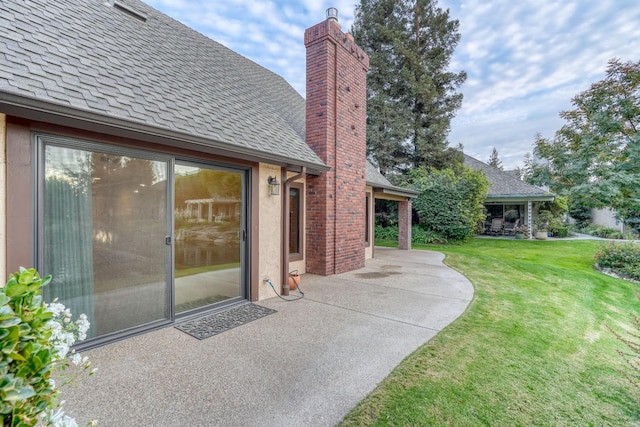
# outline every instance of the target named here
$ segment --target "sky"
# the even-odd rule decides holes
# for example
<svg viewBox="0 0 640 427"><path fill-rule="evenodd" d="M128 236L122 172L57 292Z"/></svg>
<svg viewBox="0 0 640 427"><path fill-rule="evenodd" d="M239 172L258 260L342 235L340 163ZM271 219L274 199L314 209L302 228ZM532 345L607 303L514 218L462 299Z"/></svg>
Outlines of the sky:
<svg viewBox="0 0 640 427"><path fill-rule="evenodd" d="M451 19L459 19L461 39L450 64L450 71L466 71L468 80L458 89L464 96L462 107L452 121L449 141L452 146L463 144L465 153L487 162L494 146L505 169L521 166L525 153L531 152L536 133L550 139L563 123L558 113L572 108L571 98L588 89L591 84L604 78L608 60L618 58L625 62L640 60L640 0L439 0L438 6L450 10ZM234 0L225 2L206 0L144 0L149 4L168 15L283 77L304 97L305 93L305 50L303 42L304 30L325 19L327 7L338 7L340 24L346 33L352 26L357 0Z"/></svg>

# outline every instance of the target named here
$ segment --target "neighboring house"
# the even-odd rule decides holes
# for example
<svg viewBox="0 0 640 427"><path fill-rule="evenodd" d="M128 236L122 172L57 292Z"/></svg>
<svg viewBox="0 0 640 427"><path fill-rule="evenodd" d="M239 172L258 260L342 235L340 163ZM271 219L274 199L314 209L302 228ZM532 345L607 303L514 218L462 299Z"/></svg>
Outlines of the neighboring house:
<svg viewBox="0 0 640 427"><path fill-rule="evenodd" d="M596 208L590 210L591 218L591 223L595 225L611 228L624 233L627 229L624 222L616 217L616 212L610 208L594 209Z"/></svg>
<svg viewBox="0 0 640 427"><path fill-rule="evenodd" d="M553 201L555 196L551 193L526 183L517 177L514 173L500 170L465 154L463 163L472 169L483 171L490 184L487 197L484 204L487 215L487 224L490 224L493 218L501 218L507 224L512 224L517 221L521 224L529 225L529 236L532 237L532 219L537 214L540 202Z"/></svg>
<svg viewBox="0 0 640 427"><path fill-rule="evenodd" d="M0 4L0 260L0 274L5 277L20 266L34 265L43 273L55 276L46 298L58 297L77 314L85 312L92 322L90 343L97 344L170 324L199 312L274 296L264 278L269 278L285 294L288 271L329 275L363 267L366 258L373 256L373 210L376 197L399 201L402 249L410 246L411 191L393 186L366 162L366 74L369 59L335 20L324 21L306 30L304 42L307 49L307 101L282 78L137 0L45 1L3 0Z"/></svg>

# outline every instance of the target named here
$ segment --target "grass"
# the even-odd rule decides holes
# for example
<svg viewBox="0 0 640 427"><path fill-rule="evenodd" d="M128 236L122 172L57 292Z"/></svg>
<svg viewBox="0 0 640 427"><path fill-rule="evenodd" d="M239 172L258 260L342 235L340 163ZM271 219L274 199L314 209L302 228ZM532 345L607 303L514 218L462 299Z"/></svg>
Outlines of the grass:
<svg viewBox="0 0 640 427"><path fill-rule="evenodd" d="M531 241L476 239L462 246L421 246L446 253L446 264L463 273L474 284L475 296L467 310L460 318L407 358L363 401L345 419L342 425L415 426L518 426L543 425L564 426L587 425L638 425L640 418L640 394L618 371L624 368L624 361L615 351L624 347L605 326L621 331L631 327L631 313L638 313L637 285L606 276L594 270L592 258L598 246L594 241Z"/></svg>
<svg viewBox="0 0 640 427"><path fill-rule="evenodd" d="M175 277L178 278L209 272L223 270L232 268L236 268L240 267L240 262L234 262L232 263L227 263L223 264L211 265L200 267L196 267L180 269L175 269Z"/></svg>

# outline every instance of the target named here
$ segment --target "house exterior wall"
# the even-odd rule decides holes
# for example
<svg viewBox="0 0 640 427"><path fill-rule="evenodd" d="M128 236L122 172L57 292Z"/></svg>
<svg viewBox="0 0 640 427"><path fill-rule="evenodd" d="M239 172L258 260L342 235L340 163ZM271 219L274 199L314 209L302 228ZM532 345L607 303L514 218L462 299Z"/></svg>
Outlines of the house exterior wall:
<svg viewBox="0 0 640 427"><path fill-rule="evenodd" d="M331 170L307 180L307 235L306 272L323 275L335 274L364 267L365 255L364 235L366 182L365 177L366 141L366 73L368 69L368 58L348 34L344 34L336 21L327 20L305 30L305 44L307 51L306 133L307 143Z"/></svg>
<svg viewBox="0 0 640 427"><path fill-rule="evenodd" d="M609 208L604 208L602 209L591 209L591 220L592 224L611 228L618 231L624 232L624 225L623 221L617 220L615 216L615 212Z"/></svg>
<svg viewBox="0 0 640 427"><path fill-rule="evenodd" d="M28 267L33 266L34 256L32 249L33 236L32 231L33 208L32 187L32 171L31 132L29 127L18 123L12 123L7 117L6 128L6 184L5 188L6 200L6 256L6 275L16 271L21 266Z"/></svg>
<svg viewBox="0 0 640 427"><path fill-rule="evenodd" d="M280 179L281 169L277 166L261 163L259 169L258 185L259 227L258 245L259 249L259 257L258 298L262 300L275 296L272 288L263 279L269 277L277 291L281 292L281 278L282 212L282 199L285 195L281 193L278 197L270 195L267 181L269 176L274 176Z"/></svg>
<svg viewBox="0 0 640 427"><path fill-rule="evenodd" d="M269 296L260 274L264 269L277 280L280 269L281 196L268 196L267 178L269 174L279 176L281 167L264 164L260 165L244 161L239 161L210 154L195 152L168 146L114 137L104 134L90 132L1 115L3 128L0 132L0 193L5 195L0 198L0 211L6 208L4 215L0 215L0 245L3 280L20 266L34 266L37 249L33 247L35 210L33 199L34 184L33 179L34 164L32 142L34 132L52 134L70 138L139 149L166 154L183 156L187 158L199 158L205 161L216 163L236 164L240 167L250 167L251 192L247 196L250 202L250 222L252 241L249 255L250 261L250 268L247 272L250 290L250 299L255 300ZM274 264L279 267L274 270L269 262L264 265L260 264L260 260L275 259ZM275 251L276 257L267 258L260 253L261 249L270 256ZM259 243L264 239L263 246Z"/></svg>

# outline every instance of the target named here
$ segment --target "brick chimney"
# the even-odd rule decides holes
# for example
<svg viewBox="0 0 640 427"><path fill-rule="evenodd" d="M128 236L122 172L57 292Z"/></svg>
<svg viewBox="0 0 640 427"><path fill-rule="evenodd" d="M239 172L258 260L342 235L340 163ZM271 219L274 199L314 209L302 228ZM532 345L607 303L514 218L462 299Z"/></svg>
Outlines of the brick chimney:
<svg viewBox="0 0 640 427"><path fill-rule="evenodd" d="M364 246L366 220L365 201L366 184L365 173L366 149L366 75L369 65L369 59L362 49L355 44L352 35L343 33L337 19L337 10L331 7L327 12L327 20L305 30L306 63L306 142L331 169L319 176L307 179L307 215L306 272L314 274L327 275L336 274L364 267L365 259Z"/></svg>

